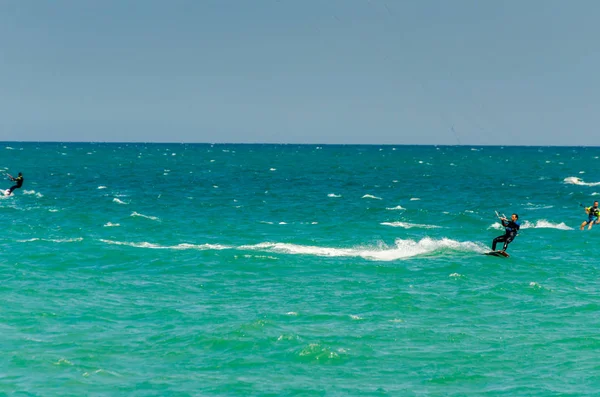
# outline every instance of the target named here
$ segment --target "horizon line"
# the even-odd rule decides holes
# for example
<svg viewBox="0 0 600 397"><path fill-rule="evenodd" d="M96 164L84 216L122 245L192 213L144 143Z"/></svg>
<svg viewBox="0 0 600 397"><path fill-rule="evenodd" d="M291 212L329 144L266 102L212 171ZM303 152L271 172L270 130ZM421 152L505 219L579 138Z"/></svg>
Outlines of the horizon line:
<svg viewBox="0 0 600 397"><path fill-rule="evenodd" d="M395 144L389 143L300 143L290 142L286 143L282 142L204 142L150 141L70 141L50 140L46 141L40 140L6 141L0 140L0 143L16 143L20 144L24 143L28 144L37 143L74 144L141 144L184 145L279 145L283 146L287 145L300 146L412 146L455 147L474 147L478 146L483 147L562 147L585 148L599 148L600 145L595 146L573 145L518 145L510 144L506 145L500 144L428 144L410 143L412 144L402 143Z"/></svg>

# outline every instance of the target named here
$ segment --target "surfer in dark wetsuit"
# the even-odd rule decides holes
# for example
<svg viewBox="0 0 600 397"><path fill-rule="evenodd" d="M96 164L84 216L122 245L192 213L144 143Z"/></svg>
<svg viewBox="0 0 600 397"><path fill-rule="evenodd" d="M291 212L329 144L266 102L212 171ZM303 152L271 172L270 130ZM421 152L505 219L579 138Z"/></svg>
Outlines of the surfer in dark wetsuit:
<svg viewBox="0 0 600 397"><path fill-rule="evenodd" d="M520 225L518 221L518 214L512 214L510 221L505 218L501 218L502 225L505 227L505 234L497 237L493 240L492 251L496 251L496 246L498 242L504 242L504 245L502 251L506 251L507 247L514 239L517 235Z"/></svg>
<svg viewBox="0 0 600 397"><path fill-rule="evenodd" d="M15 182L16 182L16 184L8 189L8 195L12 194L13 191L18 188L21 188L23 184L24 180L24 179L21 172L19 172L18 175L19 176L15 178L10 175L11 174L8 175L11 180Z"/></svg>
<svg viewBox="0 0 600 397"><path fill-rule="evenodd" d="M583 230L586 225L589 224L588 229L589 230L591 229L594 223L596 223L596 224L600 223L600 209L598 206L598 201L595 201L593 205L593 206L585 208L585 210L588 215L588 220L583 222L580 227L580 230Z"/></svg>

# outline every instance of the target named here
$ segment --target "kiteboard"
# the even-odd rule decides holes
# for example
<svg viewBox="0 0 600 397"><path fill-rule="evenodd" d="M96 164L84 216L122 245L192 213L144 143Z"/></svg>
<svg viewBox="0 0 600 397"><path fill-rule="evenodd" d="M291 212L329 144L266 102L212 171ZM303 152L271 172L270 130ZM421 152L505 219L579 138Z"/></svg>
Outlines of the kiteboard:
<svg viewBox="0 0 600 397"><path fill-rule="evenodd" d="M509 257L509 253L508 255L505 251L492 251L485 253L485 255L501 257Z"/></svg>

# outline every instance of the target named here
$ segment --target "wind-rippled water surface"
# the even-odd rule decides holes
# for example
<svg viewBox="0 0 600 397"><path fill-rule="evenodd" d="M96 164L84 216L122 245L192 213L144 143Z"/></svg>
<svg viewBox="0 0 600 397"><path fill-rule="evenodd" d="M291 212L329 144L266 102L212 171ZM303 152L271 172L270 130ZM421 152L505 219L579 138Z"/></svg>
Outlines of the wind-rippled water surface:
<svg viewBox="0 0 600 397"><path fill-rule="evenodd" d="M9 143L0 144L0 168L11 174L23 172L26 184L11 197L0 197L0 214L5 229L0 238L0 349L0 393L47 396L114 395L374 395L595 395L600 385L597 360L600 347L600 284L598 280L600 226L581 232L578 226L586 217L580 204L589 205L600 196L599 148L513 147L353 146ZM492 239L503 232L494 212L519 214L523 226L506 259L485 256Z"/></svg>

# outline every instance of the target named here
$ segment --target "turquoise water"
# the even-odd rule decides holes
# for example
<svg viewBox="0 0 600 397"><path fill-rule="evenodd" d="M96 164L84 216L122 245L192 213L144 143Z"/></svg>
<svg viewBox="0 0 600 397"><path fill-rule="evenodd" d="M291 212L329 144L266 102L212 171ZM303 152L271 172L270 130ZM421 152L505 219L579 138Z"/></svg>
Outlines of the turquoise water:
<svg viewBox="0 0 600 397"><path fill-rule="evenodd" d="M577 228L586 217L579 203L590 205L600 192L600 148L512 147L355 146L9 143L2 143L0 167L12 174L23 172L26 184L11 197L0 198L0 215L5 226L0 242L0 350L0 393L38 396L131 395L331 396L342 395L446 396L477 395L511 396L596 395L600 385L598 355L600 348L600 299L599 266L600 226L584 232ZM493 211L519 214L524 228L509 248L510 259L484 256L495 236L503 233Z"/></svg>

